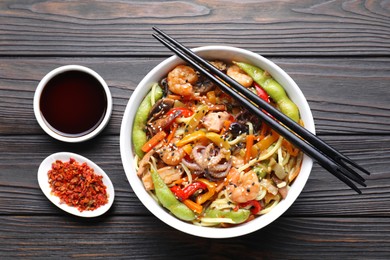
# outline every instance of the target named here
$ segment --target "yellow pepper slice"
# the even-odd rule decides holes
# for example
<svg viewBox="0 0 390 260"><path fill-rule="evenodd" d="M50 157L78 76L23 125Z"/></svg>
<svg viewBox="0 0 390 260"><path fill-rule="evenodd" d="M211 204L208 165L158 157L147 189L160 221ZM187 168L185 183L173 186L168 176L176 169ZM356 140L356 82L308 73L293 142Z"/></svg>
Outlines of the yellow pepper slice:
<svg viewBox="0 0 390 260"><path fill-rule="evenodd" d="M181 147L187 144L198 140L206 135L204 131L200 130L199 130L197 131L196 131L183 137L183 139L179 140L176 144L176 146Z"/></svg>
<svg viewBox="0 0 390 260"><path fill-rule="evenodd" d="M205 193L200 195L196 198L196 203L198 204L202 204L206 202L208 200L215 194L216 188L216 183L208 181L208 180L201 178L196 180L202 182L207 185L208 189L209 190Z"/></svg>
<svg viewBox="0 0 390 260"><path fill-rule="evenodd" d="M252 146L251 151L251 156L254 157L255 157L270 146L279 139L279 134L272 130L271 133L261 140Z"/></svg>
<svg viewBox="0 0 390 260"><path fill-rule="evenodd" d="M227 141L222 138L222 136L216 133L212 132L207 132L205 135L208 139L218 146L222 148L229 149L230 149L230 145Z"/></svg>
<svg viewBox="0 0 390 260"><path fill-rule="evenodd" d="M185 133L188 134L193 132L199 124L201 120L206 114L208 111L208 106L206 105L200 105L187 123L185 127Z"/></svg>
<svg viewBox="0 0 390 260"><path fill-rule="evenodd" d="M182 147L182 148L185 152L187 155L191 155L192 151L192 145L191 144L187 144Z"/></svg>

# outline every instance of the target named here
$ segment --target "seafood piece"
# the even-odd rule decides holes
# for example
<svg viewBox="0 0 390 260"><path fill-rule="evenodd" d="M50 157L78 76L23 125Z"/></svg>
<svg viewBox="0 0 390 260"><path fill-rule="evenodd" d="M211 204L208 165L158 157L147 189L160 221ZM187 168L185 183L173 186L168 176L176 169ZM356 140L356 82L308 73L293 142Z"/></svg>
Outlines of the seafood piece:
<svg viewBox="0 0 390 260"><path fill-rule="evenodd" d="M237 203L244 203L248 201L256 199L256 198L259 193L261 187L259 181L258 177L255 172L251 170L247 172L242 172L240 173L235 167L231 168L227 177L228 181L228 184L226 188L228 193L231 200Z"/></svg>
<svg viewBox="0 0 390 260"><path fill-rule="evenodd" d="M237 65L233 65L229 67L227 71L227 75L229 76L246 88L250 87L253 83L253 79L249 76L242 70Z"/></svg>
<svg viewBox="0 0 390 260"><path fill-rule="evenodd" d="M156 151L153 149L152 149L144 155L142 159L140 160L138 164L138 168L137 175L140 176L144 176L149 169L149 163L150 159ZM160 146L162 145L157 145ZM158 148L157 146L156 148Z"/></svg>
<svg viewBox="0 0 390 260"><path fill-rule="evenodd" d="M175 166L179 164L181 162L185 155L186 154L184 150L181 148L174 146L173 143L169 143L171 144L162 147L157 151L161 159L164 163L168 165Z"/></svg>
<svg viewBox="0 0 390 260"><path fill-rule="evenodd" d="M197 172L200 174L204 174L206 178L215 179L225 178L231 166L230 151L223 148L221 149L217 147L212 143L207 146L197 144L192 150L192 155L194 159L194 162L190 162L184 159L182 161L188 168Z"/></svg>
<svg viewBox="0 0 390 260"><path fill-rule="evenodd" d="M223 126L224 122L230 118L230 114L229 113L224 111L225 112L211 112L206 115L203 119L203 124L206 128L209 131L216 132L220 132Z"/></svg>
<svg viewBox="0 0 390 260"><path fill-rule="evenodd" d="M181 168L182 167L177 167L168 166L161 168L157 169L157 171L160 176L164 182L164 183L168 185L181 178L183 172ZM146 190L152 190L155 188L154 187L150 170L142 177L142 181Z"/></svg>
<svg viewBox="0 0 390 260"><path fill-rule="evenodd" d="M238 168L245 164L244 161L244 160L243 156L236 155L232 155L234 156L231 156L232 160L232 166Z"/></svg>
<svg viewBox="0 0 390 260"><path fill-rule="evenodd" d="M168 73L167 80L168 86L170 91L176 94L183 96L192 96L193 94L193 84L197 83L198 77L196 71L192 68L188 66L184 65L178 65L178 66L174 68L171 72Z"/></svg>

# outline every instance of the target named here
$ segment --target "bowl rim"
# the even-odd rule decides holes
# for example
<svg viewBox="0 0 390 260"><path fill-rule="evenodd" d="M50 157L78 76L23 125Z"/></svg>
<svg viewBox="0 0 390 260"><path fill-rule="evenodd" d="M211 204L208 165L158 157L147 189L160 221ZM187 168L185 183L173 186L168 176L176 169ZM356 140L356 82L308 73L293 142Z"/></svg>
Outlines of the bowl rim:
<svg viewBox="0 0 390 260"><path fill-rule="evenodd" d="M133 122L136 111L135 107L138 107L146 94L150 89L153 83L169 72L174 66L185 62L175 55L174 55L161 62L150 71L139 83L128 101L122 120L120 135L120 149L122 162L126 176L131 187L139 199L149 211L166 224L185 233L206 238L230 238L245 235L261 229L277 219L292 205L302 191L309 177L313 164L313 160L304 154L301 171L293 184L293 189L290 189L288 196L279 203L275 208L265 215L259 216L255 219L247 223L228 228L218 228L197 226L180 220L173 216L154 200L143 187L142 182L136 174L134 166L134 159L131 142L132 130L130 126ZM295 102L299 99L299 106L302 119L305 123L305 128L315 134L314 120L308 103L301 90L291 77L283 70L273 62L256 53L240 48L230 46L218 45L211 45L191 49L202 56L210 56L210 53L228 53L241 61L250 62L266 70L285 88L291 99ZM258 63L262 63L261 67Z"/></svg>
<svg viewBox="0 0 390 260"><path fill-rule="evenodd" d="M39 83L36 89L34 94L33 105L34 112L36 119L41 127L47 134L56 139L64 142L73 143L83 142L92 138L99 134L105 127L108 123L112 113L112 109L113 105L111 92L107 84L103 78L99 74L93 70L87 67L80 65L63 65L65 66L58 67L52 70L43 77ZM40 98L43 90L47 83L56 76L60 74L69 71L78 71L86 73L92 76L99 81L105 92L107 100L106 112L103 119L97 127L92 131L84 135L74 137L61 135L53 130L47 125L40 109Z"/></svg>

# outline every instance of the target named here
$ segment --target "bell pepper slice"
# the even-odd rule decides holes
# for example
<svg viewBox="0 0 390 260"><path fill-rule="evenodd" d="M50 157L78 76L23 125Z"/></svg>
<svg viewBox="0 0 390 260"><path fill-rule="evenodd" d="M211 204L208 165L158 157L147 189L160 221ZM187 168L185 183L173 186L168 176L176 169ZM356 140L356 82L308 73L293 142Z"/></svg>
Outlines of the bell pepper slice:
<svg viewBox="0 0 390 260"><path fill-rule="evenodd" d="M208 191L205 193L198 196L197 195L196 202L198 204L202 204L206 202L208 200L213 196L214 196L216 189L216 183L208 181L208 180L201 178L197 180L201 182L202 182L207 185L207 187Z"/></svg>
<svg viewBox="0 0 390 260"><path fill-rule="evenodd" d="M183 139L182 139L177 142L176 141L176 146L181 147L189 143L196 141L205 136L205 132L200 130L196 131L183 137Z"/></svg>
<svg viewBox="0 0 390 260"><path fill-rule="evenodd" d="M206 105L200 105L187 123L185 127L185 130L186 134L192 133L196 128L199 124L202 118L207 114L208 110L208 106Z"/></svg>
<svg viewBox="0 0 390 260"><path fill-rule="evenodd" d="M197 191L201 189L204 190L208 189L207 188L206 184L197 181L190 184L184 188L182 190L179 186L175 186L171 187L171 190L180 201L184 201L187 199Z"/></svg>
<svg viewBox="0 0 390 260"><path fill-rule="evenodd" d="M280 135L276 132L272 130L271 129L271 133L261 140L252 146L251 153L252 157L256 157L259 153L265 150L270 146L276 141L278 140L279 136Z"/></svg>
<svg viewBox="0 0 390 260"><path fill-rule="evenodd" d="M256 91L257 95L262 99L268 103L270 103L270 98L268 94L259 84L255 83L254 84Z"/></svg>
<svg viewBox="0 0 390 260"><path fill-rule="evenodd" d="M240 207L246 207L250 205L251 206L250 210L253 215L257 214L261 210L261 206L259 202L260 201L254 200L250 200L250 201L243 203L240 204Z"/></svg>
<svg viewBox="0 0 390 260"><path fill-rule="evenodd" d="M227 150L230 149L230 145L226 140L222 138L222 136L216 133L212 132L207 132L205 135L207 138L219 147L227 149Z"/></svg>
<svg viewBox="0 0 390 260"><path fill-rule="evenodd" d="M171 115L169 114L173 114L177 111L181 111L181 115L183 115L185 117L189 117L193 115L194 113L193 111L187 108L183 107L176 107L171 109L167 112L167 116Z"/></svg>

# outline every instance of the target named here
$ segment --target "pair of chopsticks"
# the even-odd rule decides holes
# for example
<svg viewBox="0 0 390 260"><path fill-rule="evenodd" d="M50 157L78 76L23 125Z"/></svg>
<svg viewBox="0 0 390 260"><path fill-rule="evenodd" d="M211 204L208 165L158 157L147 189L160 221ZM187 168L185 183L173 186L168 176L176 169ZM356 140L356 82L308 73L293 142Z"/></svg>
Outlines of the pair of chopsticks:
<svg viewBox="0 0 390 260"><path fill-rule="evenodd" d="M279 111L250 91L206 61L158 28L153 27L153 30L158 33L152 35L171 50L178 56L202 73L220 87L223 91L231 96L241 103L244 107L257 116L264 122L302 151L309 156L325 169L342 181L358 193L361 194L360 189L354 184L356 183L366 188L365 179L349 166L350 165L363 172L368 175L370 174L368 171L326 143L318 137Z"/></svg>

